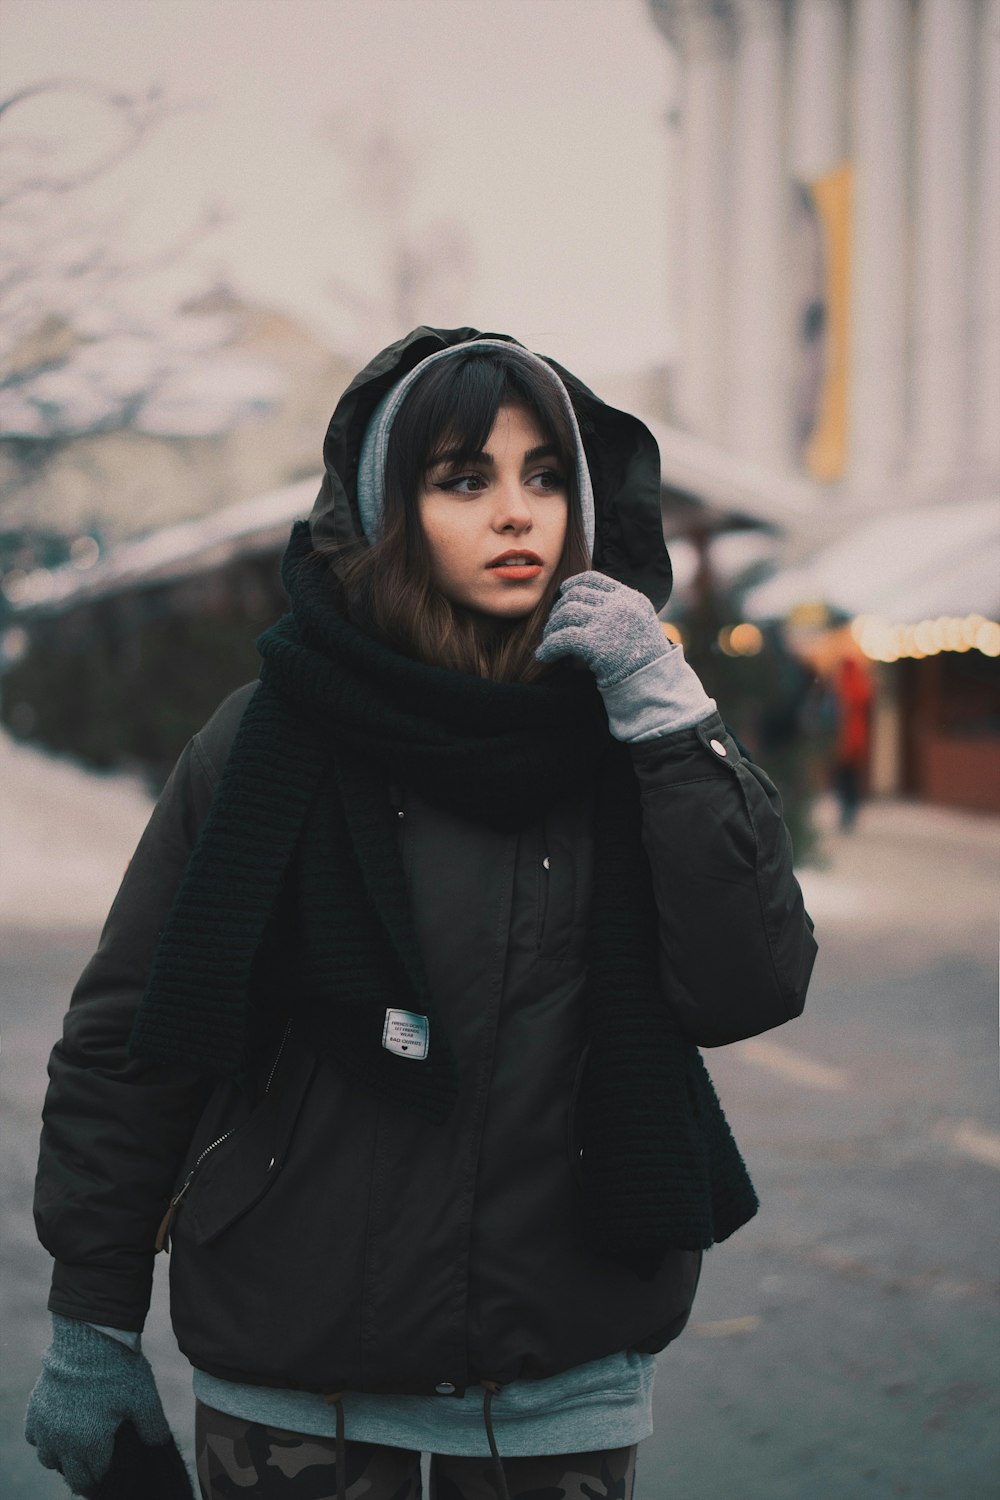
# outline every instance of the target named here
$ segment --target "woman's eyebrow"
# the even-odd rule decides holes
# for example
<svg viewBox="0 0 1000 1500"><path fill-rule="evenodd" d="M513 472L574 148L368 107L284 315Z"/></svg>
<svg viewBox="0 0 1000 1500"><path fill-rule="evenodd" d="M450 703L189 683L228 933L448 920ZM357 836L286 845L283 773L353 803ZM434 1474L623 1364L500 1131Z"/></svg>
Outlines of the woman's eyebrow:
<svg viewBox="0 0 1000 1500"><path fill-rule="evenodd" d="M450 465L466 463L477 463L487 465L494 465L494 460L491 455L483 451L473 453L457 448L443 450L434 455L429 466L431 468L441 465Z"/></svg>
<svg viewBox="0 0 1000 1500"><path fill-rule="evenodd" d="M492 455L485 451L469 453L457 448L451 448L437 453L432 460L429 467L467 463L476 463L486 466L495 466L495 460ZM528 464L547 457L559 457L556 445L550 442L535 447L525 452L522 462Z"/></svg>

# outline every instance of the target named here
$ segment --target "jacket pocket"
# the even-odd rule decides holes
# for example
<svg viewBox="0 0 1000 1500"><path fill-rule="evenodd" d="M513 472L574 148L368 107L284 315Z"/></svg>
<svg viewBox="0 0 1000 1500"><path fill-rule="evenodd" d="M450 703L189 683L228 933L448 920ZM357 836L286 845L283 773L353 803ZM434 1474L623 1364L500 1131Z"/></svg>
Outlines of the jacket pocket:
<svg viewBox="0 0 1000 1500"><path fill-rule="evenodd" d="M269 1090L246 1120L217 1140L198 1156L175 1202L175 1208L183 1207L183 1236L198 1245L209 1244L263 1199L280 1173L288 1153L298 1117L316 1066L315 1055L299 1047L290 1047L279 1083Z"/></svg>

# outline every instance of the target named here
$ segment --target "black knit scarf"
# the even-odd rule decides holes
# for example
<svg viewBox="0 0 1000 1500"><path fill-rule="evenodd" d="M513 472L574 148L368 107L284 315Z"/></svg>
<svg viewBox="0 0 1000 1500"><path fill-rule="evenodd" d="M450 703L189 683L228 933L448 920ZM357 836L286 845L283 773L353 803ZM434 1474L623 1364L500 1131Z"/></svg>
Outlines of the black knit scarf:
<svg viewBox="0 0 1000 1500"><path fill-rule="evenodd" d="M294 529L282 569L293 612L260 638L261 681L243 716L210 810L161 936L131 1041L133 1052L163 1059L184 1059L209 1072L241 1078L278 1012L292 1015L320 1052L383 1096L445 1126L458 1096L456 1063L426 979L410 914L389 785L409 786L430 803L499 828L530 824L555 801L596 787L594 900L588 990L589 1054L582 1089L585 1234L594 1250L651 1270L668 1248L702 1248L724 1238L754 1214L757 1200L697 1050L676 1038L659 988L652 882L641 842L637 786L627 749L613 743L591 675L566 664L538 684L498 683L417 663L390 650L350 624L332 605L328 575L302 522ZM416 1063L383 1047L383 1023L387 1007L428 1016L431 1043L426 1060Z"/></svg>

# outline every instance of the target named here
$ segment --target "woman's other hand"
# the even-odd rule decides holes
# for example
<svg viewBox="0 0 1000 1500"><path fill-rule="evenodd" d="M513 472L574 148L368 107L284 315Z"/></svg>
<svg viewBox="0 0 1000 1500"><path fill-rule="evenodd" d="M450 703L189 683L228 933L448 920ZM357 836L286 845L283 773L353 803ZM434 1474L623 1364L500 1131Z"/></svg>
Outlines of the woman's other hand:
<svg viewBox="0 0 1000 1500"><path fill-rule="evenodd" d="M87 1496L96 1493L111 1469L118 1428L130 1421L142 1443L151 1447L173 1443L149 1363L143 1355L85 1322L54 1315L52 1341L43 1356L42 1371L29 1399L25 1429L26 1440L37 1449L42 1466L60 1471L74 1493Z"/></svg>

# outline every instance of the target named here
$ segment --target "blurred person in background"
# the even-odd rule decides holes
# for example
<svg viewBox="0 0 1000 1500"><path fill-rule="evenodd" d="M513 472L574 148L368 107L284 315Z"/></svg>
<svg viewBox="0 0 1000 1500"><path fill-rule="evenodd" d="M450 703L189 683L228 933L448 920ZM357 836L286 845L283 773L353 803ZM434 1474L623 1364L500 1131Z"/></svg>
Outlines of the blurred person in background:
<svg viewBox="0 0 1000 1500"><path fill-rule="evenodd" d="M703 1253L752 1217L758 1201L698 1052L781 1025L801 1011L815 950L773 784L740 751L696 675L656 619L670 591L655 441L638 419L605 405L569 374L504 336L421 328L377 356L345 392L326 433L324 483L309 521L295 525L282 568L292 611L260 638L261 679L230 697L182 754L138 847L52 1054L36 1200L38 1233L56 1261L50 1303L55 1332L29 1405L26 1436L79 1494L183 1495L188 1483L140 1345L157 1247L170 1248L171 1313L179 1345L195 1368L197 1470L204 1498L343 1496L359 1482L372 1500L419 1495L421 1451L437 1496L632 1495L637 1444L650 1433L654 1358L687 1323Z"/></svg>
<svg viewBox="0 0 1000 1500"><path fill-rule="evenodd" d="M833 681L833 692L836 714L836 739L834 751L833 785L839 805L841 830L849 831L854 827L861 801L868 769L871 741L872 684L867 670L854 656L848 655L840 660L835 670Z"/></svg>
<svg viewBox="0 0 1000 1500"><path fill-rule="evenodd" d="M817 837L811 812L818 782L826 776L832 734L833 714L828 686L810 663L790 649L782 627L773 625L765 630L766 649L753 660L753 676L744 669L737 679L743 683L742 708L747 717L747 733L752 755L759 752L780 792L784 817L791 836L797 866L817 859Z"/></svg>

